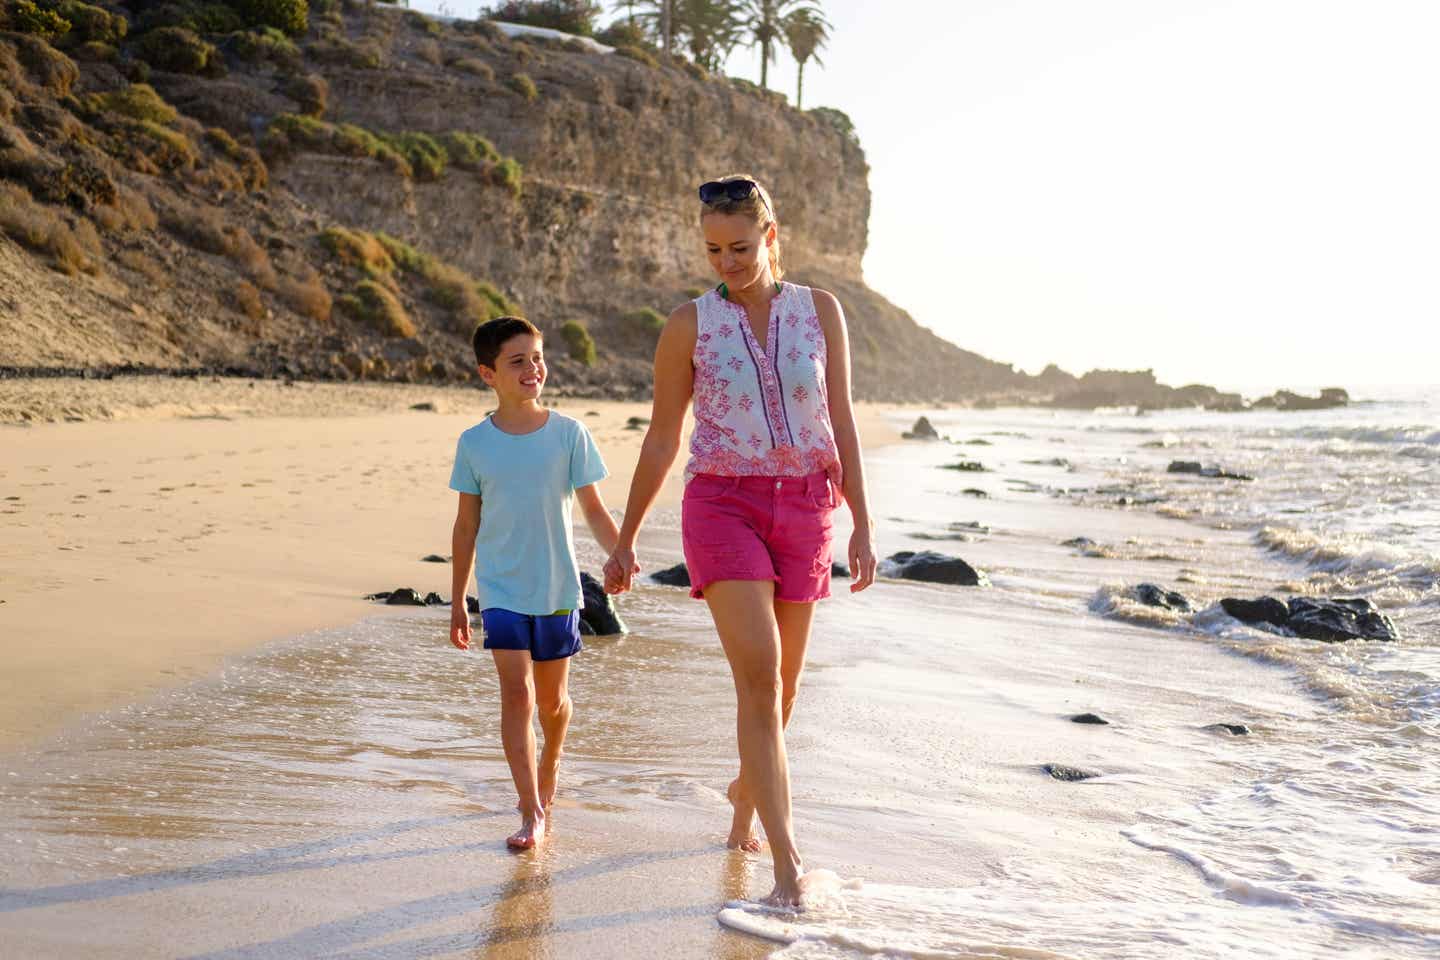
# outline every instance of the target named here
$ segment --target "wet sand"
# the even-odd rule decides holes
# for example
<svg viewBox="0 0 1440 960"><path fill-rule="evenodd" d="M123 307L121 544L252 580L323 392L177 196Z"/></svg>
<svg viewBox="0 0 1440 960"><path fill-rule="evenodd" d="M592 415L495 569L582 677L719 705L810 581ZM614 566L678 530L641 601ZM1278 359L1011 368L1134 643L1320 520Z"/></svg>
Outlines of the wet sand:
<svg viewBox="0 0 1440 960"><path fill-rule="evenodd" d="M41 380L0 382L0 424L20 418L80 420L0 429L0 650L7 667L0 679L0 747L33 742L78 717L207 676L229 655L305 631L345 624L384 611L359 599L366 593L406 586L450 598L450 568L420 558L448 554L455 499L447 488L455 439L493 406L491 393L479 389L130 378L111 381ZM555 408L588 424L612 473L600 486L608 506L621 510L644 431L627 429L628 417L649 417L649 404L559 398ZM867 443L880 443L894 436L876 406L859 415ZM680 491L678 466L663 496L674 501ZM430 403L435 411L411 410L416 403Z"/></svg>

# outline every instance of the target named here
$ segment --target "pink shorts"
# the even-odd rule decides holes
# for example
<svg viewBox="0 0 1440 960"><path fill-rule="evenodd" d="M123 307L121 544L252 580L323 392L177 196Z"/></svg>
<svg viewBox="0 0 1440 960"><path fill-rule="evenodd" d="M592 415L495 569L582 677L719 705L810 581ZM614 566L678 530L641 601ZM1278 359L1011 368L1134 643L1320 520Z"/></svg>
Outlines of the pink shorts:
<svg viewBox="0 0 1440 960"><path fill-rule="evenodd" d="M832 514L836 504L835 492L825 471L801 477L731 477L697 473L686 485L682 505L682 542L694 598L703 598L704 587L721 580L774 580L777 601L812 602L830 596L832 549Z"/></svg>

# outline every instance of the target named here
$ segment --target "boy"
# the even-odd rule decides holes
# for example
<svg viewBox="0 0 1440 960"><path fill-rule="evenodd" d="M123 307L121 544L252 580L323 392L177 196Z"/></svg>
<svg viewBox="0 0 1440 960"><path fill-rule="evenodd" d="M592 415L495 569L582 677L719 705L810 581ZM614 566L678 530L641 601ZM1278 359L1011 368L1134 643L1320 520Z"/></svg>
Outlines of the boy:
<svg viewBox="0 0 1440 960"><path fill-rule="evenodd" d="M538 401L547 376L541 331L523 318L502 317L478 326L472 340L479 373L497 395L498 407L488 418L460 435L450 485L460 496L452 540L453 565L451 643L467 650L473 638L464 598L473 563L484 631L484 648L491 650L499 676L502 744L518 794L523 826L506 840L511 849L530 849L545 839L546 811L555 796L558 767L572 710L567 688L569 658L582 649L577 625L582 596L571 530L571 498L578 500L588 526L604 551L614 551L619 532L594 485L608 474L592 438L581 422L541 407ZM538 704L545 745L537 761L532 716Z"/></svg>

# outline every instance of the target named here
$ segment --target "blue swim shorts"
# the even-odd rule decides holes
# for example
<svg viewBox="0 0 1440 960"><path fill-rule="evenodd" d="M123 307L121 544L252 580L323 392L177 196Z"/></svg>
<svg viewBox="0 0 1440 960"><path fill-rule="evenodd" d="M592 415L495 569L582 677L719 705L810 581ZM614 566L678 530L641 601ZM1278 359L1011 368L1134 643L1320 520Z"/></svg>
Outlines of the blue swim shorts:
<svg viewBox="0 0 1440 960"><path fill-rule="evenodd" d="M583 646L579 631L579 611L547 615L528 615L501 608L488 608L480 611L484 631L483 648L493 650L524 650L529 652L533 661L547 661L567 658L579 653Z"/></svg>

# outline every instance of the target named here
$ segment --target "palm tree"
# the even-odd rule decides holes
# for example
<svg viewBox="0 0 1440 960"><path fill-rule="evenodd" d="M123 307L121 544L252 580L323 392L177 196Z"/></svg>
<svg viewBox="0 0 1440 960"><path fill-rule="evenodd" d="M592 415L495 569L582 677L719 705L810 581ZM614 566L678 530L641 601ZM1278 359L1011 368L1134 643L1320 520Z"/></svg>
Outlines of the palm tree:
<svg viewBox="0 0 1440 960"><path fill-rule="evenodd" d="M783 30L790 51L798 66L796 108L802 110L803 72L807 60L813 59L818 65L824 66L817 51L827 45L831 26L819 9L812 7L800 7L784 18Z"/></svg>
<svg viewBox="0 0 1440 960"><path fill-rule="evenodd" d="M743 36L744 22L738 0L673 0L675 7L674 16L676 33L684 38L694 61L708 71L719 72Z"/></svg>
<svg viewBox="0 0 1440 960"><path fill-rule="evenodd" d="M746 25L753 37L751 45L761 47L761 87L766 89L768 82L768 64L775 59L776 41L783 37L783 24L787 17L802 9L812 9L817 16L821 15L818 6L808 0L740 0L740 6L747 21Z"/></svg>

